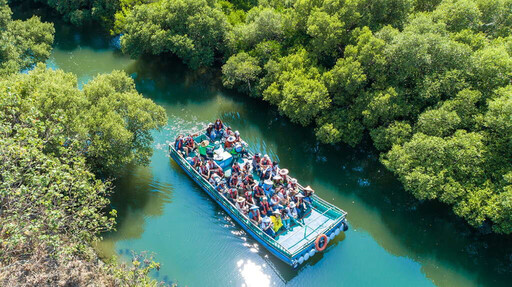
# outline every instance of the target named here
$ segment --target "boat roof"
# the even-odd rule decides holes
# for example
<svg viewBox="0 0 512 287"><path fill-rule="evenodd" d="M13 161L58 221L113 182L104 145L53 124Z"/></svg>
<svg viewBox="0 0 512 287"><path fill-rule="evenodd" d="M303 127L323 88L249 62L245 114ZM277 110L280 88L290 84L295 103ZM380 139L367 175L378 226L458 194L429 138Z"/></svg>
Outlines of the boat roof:
<svg viewBox="0 0 512 287"><path fill-rule="evenodd" d="M300 252L305 248L311 245L320 234L324 234L329 230L342 221L346 217L346 212L331 204L325 201L313 193L313 208L301 220L296 222L292 228L278 235L274 238L269 237L271 243L277 246L292 257ZM203 131L193 138L195 142L199 143L204 140L209 140L208 136ZM236 159L241 166L250 160L242 157ZM230 174L232 164L224 168L224 172ZM259 176L253 172L254 181L259 181ZM254 153L248 148L251 158ZM304 188L298 183L299 191Z"/></svg>

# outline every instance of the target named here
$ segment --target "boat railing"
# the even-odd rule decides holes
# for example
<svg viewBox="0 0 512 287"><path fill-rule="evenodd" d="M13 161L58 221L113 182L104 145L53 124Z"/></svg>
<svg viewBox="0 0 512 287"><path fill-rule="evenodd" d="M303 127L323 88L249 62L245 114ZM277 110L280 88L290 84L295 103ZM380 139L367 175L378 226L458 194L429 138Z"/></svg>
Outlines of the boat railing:
<svg viewBox="0 0 512 287"><path fill-rule="evenodd" d="M191 167L182 154L176 151L174 147L170 145L172 152L178 155L179 159L184 165L187 169L194 173L199 180L209 189L211 194L220 201L224 203L224 205L230 209L232 213L245 223L245 225L255 232L259 235L264 237L268 242L278 248L282 253L288 257L290 256L290 252L286 248L280 244L272 237L266 233L260 228L253 223L248 217L243 214L239 212L235 205L230 201L223 195L218 193L218 192L209 181L206 180L198 171Z"/></svg>

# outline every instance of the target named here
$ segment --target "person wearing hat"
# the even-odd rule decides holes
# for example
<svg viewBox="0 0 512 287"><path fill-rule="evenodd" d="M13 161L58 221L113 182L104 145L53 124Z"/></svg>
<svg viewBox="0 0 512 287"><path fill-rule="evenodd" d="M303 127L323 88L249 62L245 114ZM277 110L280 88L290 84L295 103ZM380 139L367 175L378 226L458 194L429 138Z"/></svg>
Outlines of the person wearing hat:
<svg viewBox="0 0 512 287"><path fill-rule="evenodd" d="M207 140L203 140L199 145L198 150L201 157L205 159L207 158L207 148L209 145L209 141Z"/></svg>
<svg viewBox="0 0 512 287"><path fill-rule="evenodd" d="M279 199L281 205L287 206L289 202L289 197L286 188L285 188L281 186L276 191L277 195Z"/></svg>
<svg viewBox="0 0 512 287"><path fill-rule="evenodd" d="M263 158L262 158L260 162L261 168L262 170L266 170L269 166L270 168L272 167L272 163L268 155L266 153Z"/></svg>
<svg viewBox="0 0 512 287"><path fill-rule="evenodd" d="M272 179L272 168L269 166L265 167L267 168L263 168L263 166L260 170L260 178L263 179Z"/></svg>
<svg viewBox="0 0 512 287"><path fill-rule="evenodd" d="M252 162L252 166L254 171L258 174L260 174L260 165L261 157L260 153L256 153L253 157Z"/></svg>
<svg viewBox="0 0 512 287"><path fill-rule="evenodd" d="M228 192L229 200L233 202L234 203L235 203L238 197L238 190L235 188L229 188Z"/></svg>
<svg viewBox="0 0 512 287"><path fill-rule="evenodd" d="M251 163L252 162L249 161L245 162L245 163L242 168L242 171L247 174L252 174L252 168Z"/></svg>
<svg viewBox="0 0 512 287"><path fill-rule="evenodd" d="M297 188L297 180L295 178L291 178L289 182L289 188L293 189L294 190L298 189Z"/></svg>
<svg viewBox="0 0 512 287"><path fill-rule="evenodd" d="M278 205L280 204L280 200L277 192L275 192L270 199L270 204L273 210L276 210Z"/></svg>
<svg viewBox="0 0 512 287"><path fill-rule="evenodd" d="M272 176L280 175L279 174L279 166L277 161L273 161L272 164Z"/></svg>
<svg viewBox="0 0 512 287"><path fill-rule="evenodd" d="M261 224L260 226L263 231L270 236L273 237L275 236L275 233L273 229L273 225L272 221L269 216L264 216L262 219Z"/></svg>
<svg viewBox="0 0 512 287"><path fill-rule="evenodd" d="M305 215L308 208L307 204L303 201L304 195L300 192L295 195L296 200L295 202L298 212L299 218L301 218Z"/></svg>
<svg viewBox="0 0 512 287"><path fill-rule="evenodd" d="M273 229L276 234L278 233L283 226L282 220L281 217L281 212L278 210L274 210L271 217L270 216L273 225Z"/></svg>
<svg viewBox="0 0 512 287"><path fill-rule="evenodd" d="M229 136L226 140L224 144L224 149L229 152L232 150L236 139L235 138L234 136Z"/></svg>
<svg viewBox="0 0 512 287"><path fill-rule="evenodd" d="M248 212L248 206L247 206L245 198L241 197L238 197L236 201L235 207L237 208L239 212L246 215Z"/></svg>
<svg viewBox="0 0 512 287"><path fill-rule="evenodd" d="M251 221L252 222L256 225L259 225L261 222L261 215L259 209L260 208L256 205L251 205L249 209L249 211L248 216Z"/></svg>
<svg viewBox="0 0 512 287"><path fill-rule="evenodd" d="M268 216L273 211L270 205L269 204L266 196L263 196L261 201L260 204L260 210L262 215L264 216Z"/></svg>
<svg viewBox="0 0 512 287"><path fill-rule="evenodd" d="M272 196L273 192L273 182L269 179L267 179L263 181L263 186L262 186L265 193L268 198L270 198Z"/></svg>
<svg viewBox="0 0 512 287"><path fill-rule="evenodd" d="M282 177L278 174L274 176L273 177L273 181L275 186L281 186L282 184Z"/></svg>
<svg viewBox="0 0 512 287"><path fill-rule="evenodd" d="M224 195L224 194L226 191L227 190L225 181L223 180L221 180L216 187L216 190L220 193Z"/></svg>
<svg viewBox="0 0 512 287"><path fill-rule="evenodd" d="M303 200L308 205L308 209L312 204L312 200L313 201L312 195L314 194L314 190L309 186L306 186L304 189L304 196L305 196Z"/></svg>
<svg viewBox="0 0 512 287"><path fill-rule="evenodd" d="M184 149L188 157L189 154L197 149L197 146L194 140L192 135L188 135L184 140Z"/></svg>
<svg viewBox="0 0 512 287"><path fill-rule="evenodd" d="M290 218L290 219L294 220L298 219L298 211L297 211L295 202L291 201L288 207L288 214Z"/></svg>
<svg viewBox="0 0 512 287"><path fill-rule="evenodd" d="M251 190L246 190L244 194L245 200L246 198L246 203L249 205L253 205L255 204L255 200L253 196L253 191Z"/></svg>

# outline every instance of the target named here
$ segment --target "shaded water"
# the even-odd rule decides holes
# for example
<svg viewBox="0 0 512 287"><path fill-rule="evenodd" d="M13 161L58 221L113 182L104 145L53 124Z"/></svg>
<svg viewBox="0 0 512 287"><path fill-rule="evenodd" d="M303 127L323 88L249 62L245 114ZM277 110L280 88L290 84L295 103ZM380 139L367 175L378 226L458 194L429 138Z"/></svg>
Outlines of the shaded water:
<svg viewBox="0 0 512 287"><path fill-rule="evenodd" d="M99 248L104 255L118 254L124 256L132 251L151 251L163 267L153 275L158 279L190 286L326 286L509 286L512 278L512 238L492 235L485 230L475 231L453 216L447 207L436 203L420 203L405 192L397 180L378 162L378 154L369 148L319 146L310 131L293 124L278 115L274 109L258 100L222 90L214 73L191 72L173 58L154 57L132 60L114 50L109 40L93 30L79 31L66 25L58 24L55 46L49 65L77 74L81 85L98 73L109 72L114 69L123 69L135 79L138 91L165 108L169 117L168 125L160 131L154 131L154 152L149 167L133 166L118 181L112 204L119 214L117 231L107 235ZM218 116L240 131L245 140L255 149L269 154L275 158L305 185L311 185L321 197L347 211L350 229L331 244L324 253L311 259L297 271L282 263L262 248L226 215L167 155L167 144L181 130L201 127Z"/></svg>

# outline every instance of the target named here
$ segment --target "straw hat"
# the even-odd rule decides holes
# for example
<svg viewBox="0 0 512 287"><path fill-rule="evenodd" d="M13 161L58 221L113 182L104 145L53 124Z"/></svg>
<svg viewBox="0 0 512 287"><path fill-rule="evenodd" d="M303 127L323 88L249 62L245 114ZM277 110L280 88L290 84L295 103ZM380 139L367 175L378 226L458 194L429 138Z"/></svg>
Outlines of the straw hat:
<svg viewBox="0 0 512 287"><path fill-rule="evenodd" d="M268 197L264 196L263 195L262 200L267 200L267 198Z"/></svg>
<svg viewBox="0 0 512 287"><path fill-rule="evenodd" d="M233 136L229 136L227 140L229 142L233 142L237 139Z"/></svg>
<svg viewBox="0 0 512 287"><path fill-rule="evenodd" d="M245 201L245 198L241 197L238 197L237 200L237 202L241 203Z"/></svg>
<svg viewBox="0 0 512 287"><path fill-rule="evenodd" d="M304 190L304 191L308 191L314 193L314 191L309 185L305 187Z"/></svg>
<svg viewBox="0 0 512 287"><path fill-rule="evenodd" d="M209 145L209 141L208 140L204 140L199 144L203 147L207 147Z"/></svg>
<svg viewBox="0 0 512 287"><path fill-rule="evenodd" d="M280 212L278 210L274 210L273 213L274 214L279 214L280 216Z"/></svg>
<svg viewBox="0 0 512 287"><path fill-rule="evenodd" d="M280 168L279 173L281 176L285 176L289 173L288 169L281 169Z"/></svg>
<svg viewBox="0 0 512 287"><path fill-rule="evenodd" d="M268 154L266 154L265 153L264 158L269 158Z"/></svg>
<svg viewBox="0 0 512 287"><path fill-rule="evenodd" d="M255 205L253 205L249 208L254 210L255 209L259 209L259 207Z"/></svg>
<svg viewBox="0 0 512 287"><path fill-rule="evenodd" d="M293 178L291 179L291 183L297 184L295 183L297 183L297 179Z"/></svg>
<svg viewBox="0 0 512 287"><path fill-rule="evenodd" d="M279 175L277 175L273 177L273 180L280 180L283 178Z"/></svg>
<svg viewBox="0 0 512 287"><path fill-rule="evenodd" d="M237 130L233 133L238 136L239 134L240 136L240 132Z"/></svg>
<svg viewBox="0 0 512 287"><path fill-rule="evenodd" d="M294 196L298 198L302 198L305 196L300 193L297 194Z"/></svg>
<svg viewBox="0 0 512 287"><path fill-rule="evenodd" d="M264 184L269 185L273 185L273 182L271 180L267 179L265 181L264 179Z"/></svg>

